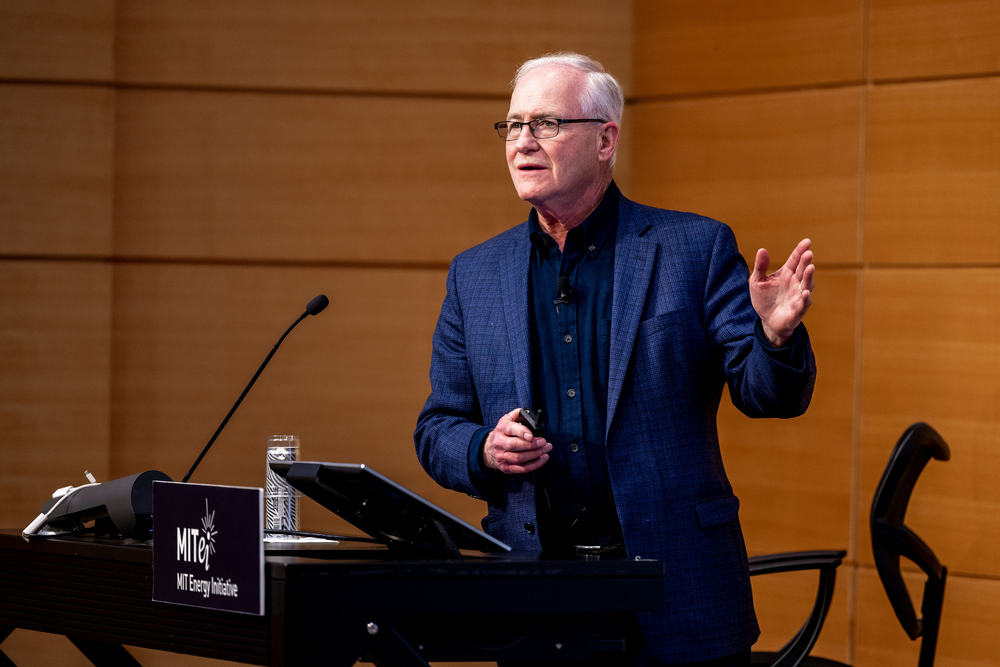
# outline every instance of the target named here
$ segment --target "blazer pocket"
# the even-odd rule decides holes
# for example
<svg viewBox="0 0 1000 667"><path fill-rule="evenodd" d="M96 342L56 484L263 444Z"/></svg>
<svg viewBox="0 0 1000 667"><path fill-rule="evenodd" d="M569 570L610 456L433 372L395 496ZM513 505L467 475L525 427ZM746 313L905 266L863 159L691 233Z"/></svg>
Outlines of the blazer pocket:
<svg viewBox="0 0 1000 667"><path fill-rule="evenodd" d="M696 510L701 528L709 528L729 523L737 519L739 507L739 499L734 495L709 498L696 503Z"/></svg>
<svg viewBox="0 0 1000 667"><path fill-rule="evenodd" d="M676 310L669 311L640 322L637 334L637 339L643 339L680 322L690 316L689 308L683 307Z"/></svg>

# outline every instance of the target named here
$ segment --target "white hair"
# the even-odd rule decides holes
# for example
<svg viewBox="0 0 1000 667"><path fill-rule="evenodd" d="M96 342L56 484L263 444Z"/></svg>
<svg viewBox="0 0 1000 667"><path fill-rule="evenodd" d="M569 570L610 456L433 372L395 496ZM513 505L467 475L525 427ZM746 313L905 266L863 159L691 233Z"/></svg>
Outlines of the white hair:
<svg viewBox="0 0 1000 667"><path fill-rule="evenodd" d="M606 71L601 63L587 56L570 52L560 52L525 61L518 69L511 84L514 89L523 76L533 69L551 65L563 65L586 72L586 85L580 101L584 117L596 118L621 124L624 105L624 99L621 86L613 76Z"/></svg>

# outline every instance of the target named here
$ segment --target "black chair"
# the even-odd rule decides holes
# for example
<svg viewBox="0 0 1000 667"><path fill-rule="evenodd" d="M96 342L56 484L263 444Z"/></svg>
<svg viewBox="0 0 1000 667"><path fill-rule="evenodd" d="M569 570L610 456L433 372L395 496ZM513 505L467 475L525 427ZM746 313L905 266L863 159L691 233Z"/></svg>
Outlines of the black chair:
<svg viewBox="0 0 1000 667"><path fill-rule="evenodd" d="M875 493L870 518L871 538L875 564L884 588L901 625L912 640L922 637L918 667L933 667L947 572L928 545L903 523L911 494L922 471L931 458L945 461L950 458L950 450L938 433L926 423L916 423L906 430L894 448ZM779 667L843 667L843 663L809 655L818 637L832 600L836 571L846 551L814 551L763 556L750 558L750 576L779 572L814 569L819 571L819 587L813 610L801 629L781 650L774 652L754 651L751 664ZM918 618L900 569L900 557L904 557L916 564L926 575L921 609L922 617Z"/></svg>

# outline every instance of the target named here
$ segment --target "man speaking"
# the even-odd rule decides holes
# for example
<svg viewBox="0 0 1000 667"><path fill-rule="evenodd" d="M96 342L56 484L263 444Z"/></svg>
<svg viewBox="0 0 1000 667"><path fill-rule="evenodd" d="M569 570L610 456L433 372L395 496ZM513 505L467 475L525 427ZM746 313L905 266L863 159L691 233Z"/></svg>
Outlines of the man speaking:
<svg viewBox="0 0 1000 667"><path fill-rule="evenodd" d="M635 664L749 665L749 648L758 636L736 498L724 471L715 420L725 383L735 405L750 417L793 417L806 411L814 385L815 363L802 320L811 303L815 275L809 239L801 241L778 272L768 275L769 253L760 249L750 276L727 225L696 215L641 206L623 197L612 178L623 107L622 88L600 64L579 54L559 54L525 62L516 74L507 120L496 123L517 195L533 206L527 221L457 256L450 265L446 296L433 338L431 393L418 420L414 441L421 464L439 484L487 500L484 530L518 550L567 552L579 545L622 550L630 557L656 558L666 563L665 609L626 620L629 660ZM518 417L521 407L543 412L544 433L535 435Z"/></svg>

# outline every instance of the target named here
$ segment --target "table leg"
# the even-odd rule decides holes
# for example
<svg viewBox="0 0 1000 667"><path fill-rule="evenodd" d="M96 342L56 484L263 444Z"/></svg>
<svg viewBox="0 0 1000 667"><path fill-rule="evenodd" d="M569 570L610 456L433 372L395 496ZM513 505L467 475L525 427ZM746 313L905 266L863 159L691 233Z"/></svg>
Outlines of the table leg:
<svg viewBox="0 0 1000 667"><path fill-rule="evenodd" d="M121 645L111 643L69 637L70 641L97 667L142 667Z"/></svg>
<svg viewBox="0 0 1000 667"><path fill-rule="evenodd" d="M0 626L0 644L16 629L13 626ZM16 666L0 649L0 667L16 667Z"/></svg>

